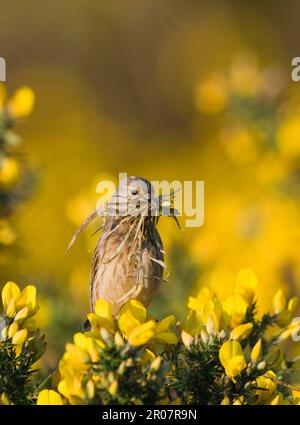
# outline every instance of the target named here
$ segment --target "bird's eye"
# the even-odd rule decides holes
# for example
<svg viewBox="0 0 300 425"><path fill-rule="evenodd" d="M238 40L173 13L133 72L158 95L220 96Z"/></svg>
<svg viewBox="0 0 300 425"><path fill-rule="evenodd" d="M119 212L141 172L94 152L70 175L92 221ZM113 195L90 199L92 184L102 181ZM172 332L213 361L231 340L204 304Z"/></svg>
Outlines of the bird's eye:
<svg viewBox="0 0 300 425"><path fill-rule="evenodd" d="M131 189L131 194L133 195L137 195L138 193L139 192L135 189Z"/></svg>

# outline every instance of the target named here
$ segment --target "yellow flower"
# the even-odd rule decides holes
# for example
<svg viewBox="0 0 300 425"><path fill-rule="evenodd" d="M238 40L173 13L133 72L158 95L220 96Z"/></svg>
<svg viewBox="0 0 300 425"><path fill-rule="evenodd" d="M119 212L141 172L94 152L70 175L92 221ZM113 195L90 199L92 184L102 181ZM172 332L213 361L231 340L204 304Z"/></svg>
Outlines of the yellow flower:
<svg viewBox="0 0 300 425"><path fill-rule="evenodd" d="M204 325L203 325L199 319L199 316L197 316L196 312L192 310L191 309L188 313L185 323L184 330L189 334L192 336L194 336L200 334L201 331Z"/></svg>
<svg viewBox="0 0 300 425"><path fill-rule="evenodd" d="M16 118L22 118L28 116L32 111L34 104L35 98L34 93L31 88L27 87L22 87L16 91L8 103L8 110L11 115Z"/></svg>
<svg viewBox="0 0 300 425"><path fill-rule="evenodd" d="M248 337L251 333L253 328L253 324L249 322L245 324L239 325L232 330L230 335L231 339L236 340L242 340Z"/></svg>
<svg viewBox="0 0 300 425"><path fill-rule="evenodd" d="M175 325L176 321L176 319L174 315L170 315L163 319L159 322L156 325L154 334L153 339L156 341L165 343L173 345L178 343L178 339L175 333L170 330L170 327Z"/></svg>
<svg viewBox="0 0 300 425"><path fill-rule="evenodd" d="M39 392L37 400L37 405L62 405L63 403L61 396L55 391L46 389Z"/></svg>
<svg viewBox="0 0 300 425"><path fill-rule="evenodd" d="M108 389L109 393L113 396L115 396L117 394L118 390L118 381L116 380L114 380L110 385Z"/></svg>
<svg viewBox="0 0 300 425"><path fill-rule="evenodd" d="M159 356L155 358L152 362L150 366L150 369L153 371L158 371L161 365L162 361L162 358L163 357Z"/></svg>
<svg viewBox="0 0 300 425"><path fill-rule="evenodd" d="M274 372L270 370L271 371L268 371L263 375L256 378L256 388L257 386L256 394L258 397L257 402L260 404L265 404L270 401L271 398L274 394L276 390L277 386L276 382L273 380L277 378Z"/></svg>
<svg viewBox="0 0 300 425"><path fill-rule="evenodd" d="M224 397L221 402L221 405L229 405L231 404L230 399L227 395L225 396Z"/></svg>
<svg viewBox="0 0 300 425"><path fill-rule="evenodd" d="M290 323L293 314L297 306L298 302L298 298L296 297L291 298L288 303L286 298L281 289L279 289L274 296L272 302L273 309L273 313L277 315L277 324L282 327L283 327Z"/></svg>
<svg viewBox="0 0 300 425"><path fill-rule="evenodd" d="M16 333L18 330L19 329L18 324L17 322L13 322L9 327L8 332L8 338L12 338Z"/></svg>
<svg viewBox="0 0 300 425"><path fill-rule="evenodd" d="M9 220L1 219L0 222L0 244L5 245L3 246L8 246L12 245L15 241L17 237L15 232L8 221Z"/></svg>
<svg viewBox="0 0 300 425"><path fill-rule="evenodd" d="M82 333L76 333L74 336L74 344L70 343L66 343L66 351L62 359L77 367L81 369L85 369L90 363L98 361L100 358L100 354L101 350L105 345L99 340Z"/></svg>
<svg viewBox="0 0 300 425"><path fill-rule="evenodd" d="M10 405L10 401L6 393L2 393L0 399L0 405Z"/></svg>
<svg viewBox="0 0 300 425"><path fill-rule="evenodd" d="M253 363L257 363L260 358L260 357L262 353L262 341L263 340L259 339L253 348L251 352L251 360Z"/></svg>
<svg viewBox="0 0 300 425"><path fill-rule="evenodd" d="M91 378L90 378L86 384L85 388L85 392L87 399L92 400L95 396L95 385Z"/></svg>
<svg viewBox="0 0 300 425"><path fill-rule="evenodd" d="M219 358L221 363L225 370L226 375L233 378L238 375L245 369L247 365L244 356L241 346L239 342L234 340L235 341L226 341L221 347L219 351Z"/></svg>
<svg viewBox="0 0 300 425"><path fill-rule="evenodd" d="M242 296L238 294L235 294L228 297L223 304L223 307L230 317L230 323L231 327L235 327L242 323L244 321L248 305Z"/></svg>
<svg viewBox="0 0 300 425"><path fill-rule="evenodd" d="M2 302L4 310L7 311L8 308L12 301L16 302L15 303L19 300L21 293L20 289L19 288L16 284L12 282L8 282L4 287L2 291Z"/></svg>
<svg viewBox="0 0 300 425"><path fill-rule="evenodd" d="M223 75L216 73L205 80L199 84L196 89L195 98L196 105L200 111L210 115L216 114L223 111L226 107L228 103L229 98L228 85L226 80Z"/></svg>
<svg viewBox="0 0 300 425"><path fill-rule="evenodd" d="M105 328L111 332L113 332L115 328L115 324L112 313L112 309L110 303L106 301L103 299L98 299L95 305L95 313L91 313L87 316L94 329L96 329Z"/></svg>
<svg viewBox="0 0 300 425"><path fill-rule="evenodd" d="M228 317L224 311L221 303L213 291L206 287L203 287L198 294L197 298L193 297L189 297L188 304L188 308L196 312L196 316L190 315L189 317L190 323L187 327L187 331L193 334L198 333L199 329L204 326L208 326L210 331L213 333L220 331L224 327L225 327L228 321ZM195 323L193 325L191 319L197 320L200 326L199 328Z"/></svg>
<svg viewBox="0 0 300 425"><path fill-rule="evenodd" d="M194 342L194 338L187 332L183 330L181 333L181 337L183 344L187 347L188 347Z"/></svg>
<svg viewBox="0 0 300 425"><path fill-rule="evenodd" d="M22 321L34 315L38 309L36 301L36 290L35 286L29 285L21 292L19 288L16 284L12 282L8 282L4 287L2 291L2 301L4 310L9 317L14 317L16 321Z"/></svg>
<svg viewBox="0 0 300 425"><path fill-rule="evenodd" d="M0 161L0 186L5 189L9 189L14 186L18 179L19 179L20 173L18 162L14 159L10 157L3 157Z"/></svg>
<svg viewBox="0 0 300 425"><path fill-rule="evenodd" d="M28 331L27 329L23 329L18 331L13 335L12 340L12 344L17 345L22 345L26 340L28 335Z"/></svg>
<svg viewBox="0 0 300 425"><path fill-rule="evenodd" d="M236 278L236 283L235 292L243 297L246 302L248 303L252 303L255 295L255 291L257 287L258 283L257 277L256 276L254 272L251 268L246 268L241 270L240 270Z"/></svg>
<svg viewBox="0 0 300 425"><path fill-rule="evenodd" d="M1 331L1 338L2 340L6 340L8 338L8 334L9 326L5 326Z"/></svg>
<svg viewBox="0 0 300 425"><path fill-rule="evenodd" d="M281 312L285 310L286 305L287 301L285 296L284 295L282 290L280 289L279 289L274 296L272 301L274 314L280 314Z"/></svg>
<svg viewBox="0 0 300 425"><path fill-rule="evenodd" d="M20 298L17 303L18 307L24 307L24 306L28 307L29 313L30 313L36 309L36 287L32 285L28 285L22 292Z"/></svg>
<svg viewBox="0 0 300 425"><path fill-rule="evenodd" d="M81 368L76 367L76 365L70 363L64 356L59 365L59 369L61 377L62 378L58 385L58 391L65 396L68 400L70 404L86 404L95 397L95 385L92 379L86 380L84 374L85 370Z"/></svg>
<svg viewBox="0 0 300 425"><path fill-rule="evenodd" d="M147 313L146 308L138 301L133 299L124 304L120 311L118 323L120 329L122 333L128 336L133 329L137 326L146 321Z"/></svg>
<svg viewBox="0 0 300 425"><path fill-rule="evenodd" d="M156 358L154 353L150 350L149 349L145 349L145 352L141 361L142 364L152 363L155 359Z"/></svg>
<svg viewBox="0 0 300 425"><path fill-rule="evenodd" d="M151 340L155 342L160 342L170 344L175 344L179 341L176 336L169 328L175 324L176 320L174 316L169 316L157 323L153 320L147 320L147 309L138 301L133 299L124 304L121 308L118 321L118 325L121 332L127 337L130 344L136 346L145 344Z"/></svg>
<svg viewBox="0 0 300 425"><path fill-rule="evenodd" d="M134 329L133 328L129 334L128 339L129 344L133 345L134 346L142 345L146 343L151 339L153 338L155 330L155 321L151 320L137 326Z"/></svg>
<svg viewBox="0 0 300 425"><path fill-rule="evenodd" d="M206 322L208 317L212 310L217 299L213 291L206 287L202 287L200 291L197 297L198 298L190 297L189 296L188 303L188 308L193 310L197 312L197 313L201 318L204 323Z"/></svg>
<svg viewBox="0 0 300 425"><path fill-rule="evenodd" d="M61 394L65 396L71 404L85 404L84 397L85 397L84 390L81 383L83 375L79 370L71 366L67 361L61 360L59 366L60 374L63 379L59 382L58 386L58 390Z"/></svg>

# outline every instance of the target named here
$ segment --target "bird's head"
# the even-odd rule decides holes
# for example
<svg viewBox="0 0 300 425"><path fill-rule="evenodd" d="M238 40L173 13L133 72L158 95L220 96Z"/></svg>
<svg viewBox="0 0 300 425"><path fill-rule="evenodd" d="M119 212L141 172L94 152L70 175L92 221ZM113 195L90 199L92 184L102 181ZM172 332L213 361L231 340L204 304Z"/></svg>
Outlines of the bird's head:
<svg viewBox="0 0 300 425"><path fill-rule="evenodd" d="M153 186L149 181L141 177L131 176L121 180L118 187L108 203L103 205L87 218L73 236L67 250L68 251L73 244L77 237L89 224L93 220L98 216L103 217L104 221L98 230L104 227L105 222L118 221L138 219L139 223L151 222L155 225L157 224L160 216L172 216L180 229L180 225L177 219L178 212L173 206L173 202L175 194L174 191L166 194L155 195L155 191Z"/></svg>
<svg viewBox="0 0 300 425"><path fill-rule="evenodd" d="M113 216L141 217L139 216L149 217L152 221L157 222L159 217L163 215L176 217L177 212L172 205L175 194L173 192L165 194L157 195L153 186L149 181L141 177L131 176L122 180L121 179L119 186L106 207L106 215Z"/></svg>
<svg viewBox="0 0 300 425"><path fill-rule="evenodd" d="M154 189L150 182L143 178L134 176L127 177L129 178L121 180L117 189L108 203L104 213L109 216L130 216L135 217L143 215L145 216L151 214L151 200L154 196Z"/></svg>

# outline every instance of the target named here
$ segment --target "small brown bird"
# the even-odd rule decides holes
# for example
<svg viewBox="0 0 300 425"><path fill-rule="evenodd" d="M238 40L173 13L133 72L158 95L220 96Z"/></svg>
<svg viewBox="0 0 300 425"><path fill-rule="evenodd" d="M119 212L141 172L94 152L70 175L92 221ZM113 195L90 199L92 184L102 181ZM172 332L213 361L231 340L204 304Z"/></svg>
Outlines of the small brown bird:
<svg viewBox="0 0 300 425"><path fill-rule="evenodd" d="M112 304L113 314L117 316L121 306L130 299L136 299L147 306L152 300L163 279L164 263L164 255L162 242L156 226L161 210L159 197L153 198L154 191L152 186L146 179L139 177L129 177L120 182L119 186L108 205L100 211L97 211L90 216L77 231L73 237L68 248L72 245L79 233L98 215L104 215L103 230L95 249L91 268L90 285L90 300L92 312L97 299L103 298Z"/></svg>

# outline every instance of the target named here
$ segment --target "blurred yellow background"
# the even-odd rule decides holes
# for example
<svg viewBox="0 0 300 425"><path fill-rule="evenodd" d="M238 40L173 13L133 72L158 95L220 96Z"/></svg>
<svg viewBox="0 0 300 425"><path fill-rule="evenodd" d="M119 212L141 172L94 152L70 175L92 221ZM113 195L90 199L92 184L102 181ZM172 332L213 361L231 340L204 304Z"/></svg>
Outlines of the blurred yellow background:
<svg viewBox="0 0 300 425"><path fill-rule="evenodd" d="M96 182L104 178L116 179L119 172L142 176L150 180L205 180L205 224L200 228L185 229L181 234L171 220L162 217L159 229L165 244L171 275L169 280L150 309L159 316L173 311L182 318L188 294L195 294L202 285L209 285L223 297L232 290L236 273L242 267L253 267L259 279L258 299L261 307L269 309L272 295L281 286L287 295L300 293L299 207L300 179L300 85L291 80L291 59L299 54L299 29L300 5L295 2L255 2L159 0L129 1L69 0L47 3L30 0L25 3L11 1L1 6L0 27L0 54L7 62L7 89L11 93L21 85L31 86L37 99L33 113L17 130L23 141L19 149L37 178L30 199L22 203L10 220L16 235L9 248L0 251L1 285L10 279L22 284L36 283L40 296L39 322L47 334L49 345L47 361L52 367L62 352L64 344L81 325L88 310L89 266L96 239L91 228L82 235L66 257L65 250L74 231L96 205Z"/></svg>

